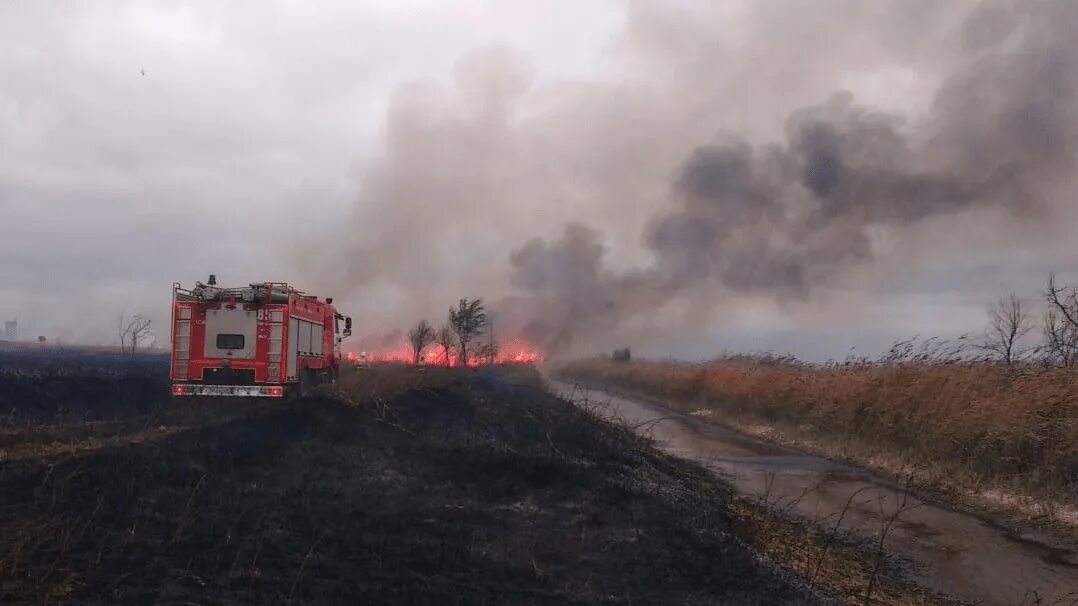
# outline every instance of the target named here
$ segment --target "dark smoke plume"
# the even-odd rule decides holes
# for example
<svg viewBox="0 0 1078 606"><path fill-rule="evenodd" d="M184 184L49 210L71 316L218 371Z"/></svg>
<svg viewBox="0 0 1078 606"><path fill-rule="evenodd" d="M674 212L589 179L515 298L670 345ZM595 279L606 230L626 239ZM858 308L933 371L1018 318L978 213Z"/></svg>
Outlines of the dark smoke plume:
<svg viewBox="0 0 1078 606"><path fill-rule="evenodd" d="M391 112L388 162L373 172L369 193L389 215L378 223L385 240L402 238L405 249L429 244L440 259L422 267L356 267L351 279L365 284L398 271L392 281L406 292L440 293L449 281L462 288L492 288L506 297L498 312L527 337L556 351L649 318L676 304L702 316L729 298L761 295L781 301L807 301L850 269L872 265L881 233L898 239L943 216L969 216L972 223L986 210L1003 211L1010 222L1050 219L1063 205L1061 194L1074 174L1078 119L1078 3L1062 0L1035 2L982 1L959 20L935 3L876 3L878 14L845 2L810 3L838 21L820 24L844 42L857 30L879 33L878 55L940 74L933 102L917 120L860 104L852 93L842 91L787 115L780 142L760 144L728 127L733 110L723 99L745 99L748 93L735 88L717 95L706 77L710 68L738 58L721 55L722 35L696 23L690 31L669 31L682 15L659 4L634 3L622 49L637 62L669 69L642 91L627 84L568 85L539 96L538 106L528 103L529 73L504 51L477 55L462 67L456 100L402 98ZM789 31L797 32L798 9L789 6L790 16L760 8L774 31L758 30L762 47L781 58ZM742 74L727 77L730 84L748 78L761 94L778 95L805 87L783 69L762 67L761 84ZM611 227L623 245L634 226L647 258L615 270L608 255ZM804 78L826 80L826 66L806 60ZM509 273L486 264L487 254L502 258L509 249ZM551 214L569 226L552 238ZM938 62L918 56L918 49L937 49ZM521 234L534 222L546 237ZM929 24L954 22L955 27L936 32ZM374 254L362 243L353 259ZM686 101L669 104L655 90ZM851 53L853 41L835 45ZM921 28L937 37L917 38ZM516 293L497 286L508 282Z"/></svg>

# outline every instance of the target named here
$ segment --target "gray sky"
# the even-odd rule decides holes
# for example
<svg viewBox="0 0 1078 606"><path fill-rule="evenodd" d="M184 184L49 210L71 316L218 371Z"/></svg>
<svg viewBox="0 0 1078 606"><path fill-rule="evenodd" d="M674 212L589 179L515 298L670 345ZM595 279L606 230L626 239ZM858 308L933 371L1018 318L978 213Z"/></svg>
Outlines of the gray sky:
<svg viewBox="0 0 1078 606"><path fill-rule="evenodd" d="M575 2L534 3L393 1L377 2L82 2L63 5L17 0L0 4L0 317L19 318L23 335L42 333L75 340L109 340L119 312L151 314L159 327L165 323L171 281L191 282L214 270L230 282L281 278L305 285L285 250L298 236L322 238L310 251L318 263L343 263L341 244L330 239L328 228L356 202L364 163L379 153L377 138L391 93L400 82L444 78L458 58L476 45L505 43L537 57L537 69L554 74L588 73L598 66L601 47L621 20L616 5L595 2L571 19L559 19Z"/></svg>
<svg viewBox="0 0 1078 606"><path fill-rule="evenodd" d="M366 334L393 331L424 315L436 319L456 297L478 295L517 313L533 313L507 298L546 301L532 315L558 323L549 310L591 288L617 300L618 317L599 311L572 338L575 353L625 342L651 355L705 356L727 349L779 349L817 358L883 349L895 337L980 331L988 299L1012 290L1034 298L1049 270L1075 278L1072 192L1073 124L1052 124L1060 149L1001 156L1023 172L1019 184L897 222L884 210L835 215L830 223L792 221L780 227L753 214L738 219L699 281L660 297L657 286L629 288L634 272L677 273L646 239L657 220L700 212L677 184L696 150L735 137L766 155L770 143L797 161L790 117L847 90L856 106L897 118L901 152L851 146L858 158L884 157L861 172L899 167L921 175L930 163L973 180L992 157L971 159L971 150L998 147L971 134L996 114L954 110L956 90L1004 90L1017 72L1041 65L1024 57L1054 57L1073 68L1073 53L1053 53L1056 39L1040 31L1064 2L770 2L647 1L539 2L85 2L66 4L10 1L0 4L0 319L19 317L22 333L85 342L109 342L119 313L144 312L165 335L170 282L191 282L212 271L229 283L280 278L336 298ZM534 237L552 246L574 221L593 228L604 252L593 284L537 287L509 259ZM788 298L782 285L742 289L732 275L760 250L807 256L853 236L867 254L839 247L804 268L814 285L806 295ZM794 215L807 194L783 188L780 207ZM1073 95L1068 88L1044 115L1067 118ZM527 266L549 272L567 257L550 254ZM973 107L1017 106L1003 92ZM1052 89L1049 75L1016 88ZM1046 102L1029 94L1019 100L1039 109ZM998 148L1027 149L1007 141L1000 130ZM984 77L978 65L1003 66ZM717 211L728 219L738 206Z"/></svg>

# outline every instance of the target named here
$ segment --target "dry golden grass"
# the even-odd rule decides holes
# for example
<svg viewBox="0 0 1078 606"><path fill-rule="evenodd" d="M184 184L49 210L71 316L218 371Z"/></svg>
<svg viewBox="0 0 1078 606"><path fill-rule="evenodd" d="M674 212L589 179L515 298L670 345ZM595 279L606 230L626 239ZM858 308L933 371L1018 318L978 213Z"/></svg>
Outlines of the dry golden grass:
<svg viewBox="0 0 1078 606"><path fill-rule="evenodd" d="M401 364L380 365L358 368L343 368L340 377L340 394L357 402L375 400L388 400L410 389L422 386L431 382L427 374L427 369L423 369Z"/></svg>
<svg viewBox="0 0 1078 606"><path fill-rule="evenodd" d="M501 382L509 381L518 384L540 387L542 383L541 377L533 366L510 364L463 368L449 368L438 366L418 367L406 364L378 364L365 367L342 367L338 394L355 403L390 399L412 389L447 387L493 371Z"/></svg>
<svg viewBox="0 0 1078 606"><path fill-rule="evenodd" d="M664 399L676 405L711 407L735 418L793 428L803 440L843 446L843 453L862 460L889 460L894 467L918 470L924 480L944 488L983 490L998 488L1061 504L1078 504L1078 372L1029 365L1012 367L980 362L933 362L860 363L819 367L768 357L734 357L700 364L644 361L620 363L604 358L575 362L564 367L565 376L615 386Z"/></svg>

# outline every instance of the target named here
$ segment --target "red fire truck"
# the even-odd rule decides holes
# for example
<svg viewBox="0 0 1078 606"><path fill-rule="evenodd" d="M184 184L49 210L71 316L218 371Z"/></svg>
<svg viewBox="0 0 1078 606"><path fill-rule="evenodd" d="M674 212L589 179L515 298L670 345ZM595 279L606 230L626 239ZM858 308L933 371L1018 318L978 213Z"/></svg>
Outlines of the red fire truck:
<svg viewBox="0 0 1078 606"><path fill-rule="evenodd" d="M176 282L173 286L171 379L173 396L238 396L278 398L294 394L305 395L317 384L336 382L341 358L340 341L351 334L351 319L336 312L332 298L322 300L297 290L285 283L269 282L234 288L218 288L215 276L211 274L206 284L199 282L189 291Z"/></svg>

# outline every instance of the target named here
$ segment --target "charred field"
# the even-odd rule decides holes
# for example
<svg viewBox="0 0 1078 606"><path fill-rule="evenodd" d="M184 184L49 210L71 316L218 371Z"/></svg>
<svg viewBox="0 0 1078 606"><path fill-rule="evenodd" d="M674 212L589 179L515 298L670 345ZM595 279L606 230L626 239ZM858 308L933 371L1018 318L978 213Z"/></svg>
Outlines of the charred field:
<svg viewBox="0 0 1078 606"><path fill-rule="evenodd" d="M128 372L87 360L42 366L6 357L0 370L0 398L5 410L0 447L0 602L15 604L439 603L634 603L734 604L828 602L821 590L810 591L796 572L755 552L727 489L695 466L657 453L648 441L545 392L538 374L529 368L443 369L375 368L345 374L341 393L291 402L169 401L164 364L148 363Z"/></svg>

